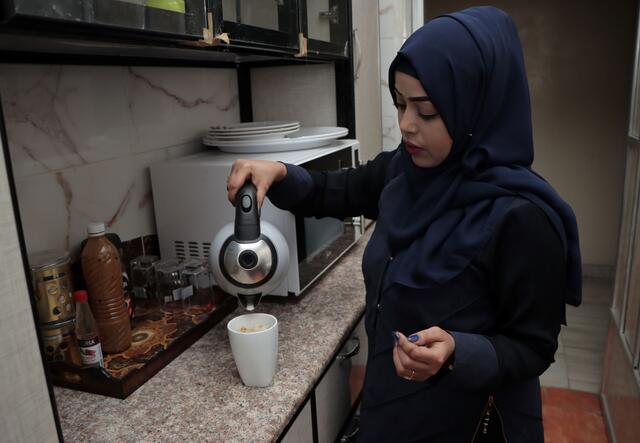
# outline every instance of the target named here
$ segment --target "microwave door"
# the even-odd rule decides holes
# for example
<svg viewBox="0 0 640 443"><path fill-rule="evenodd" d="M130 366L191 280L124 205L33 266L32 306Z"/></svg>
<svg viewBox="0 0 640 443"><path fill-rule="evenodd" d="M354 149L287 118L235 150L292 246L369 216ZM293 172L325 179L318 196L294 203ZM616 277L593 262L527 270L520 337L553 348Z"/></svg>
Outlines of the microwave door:
<svg viewBox="0 0 640 443"><path fill-rule="evenodd" d="M296 217L296 225L300 288L301 292L313 282L351 247L361 235L360 217L350 217L344 220L328 217L320 219L303 217Z"/></svg>

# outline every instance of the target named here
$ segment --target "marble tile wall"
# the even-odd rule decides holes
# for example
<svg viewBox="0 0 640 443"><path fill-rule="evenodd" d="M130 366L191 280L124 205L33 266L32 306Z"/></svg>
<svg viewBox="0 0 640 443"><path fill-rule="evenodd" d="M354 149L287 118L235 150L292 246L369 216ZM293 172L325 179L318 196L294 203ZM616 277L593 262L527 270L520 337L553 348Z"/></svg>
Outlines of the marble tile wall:
<svg viewBox="0 0 640 443"><path fill-rule="evenodd" d="M236 72L232 69L31 65L0 64L0 90L18 199L28 252L50 249L76 249L84 238L86 224L91 221L105 221L110 232L115 232L124 240L155 233L155 225L148 167L155 162L188 154L202 149L199 139L208 125L239 121L239 111Z"/></svg>
<svg viewBox="0 0 640 443"><path fill-rule="evenodd" d="M354 84L355 114L355 134L360 143L360 161L365 162L374 158L382 149L382 131L380 75L380 59L379 16L377 8L370 8L370 0L352 0L352 7Z"/></svg>
<svg viewBox="0 0 640 443"><path fill-rule="evenodd" d="M421 25L423 20L423 10L422 1L412 0L379 0L380 50L381 95L382 103L382 134L384 150L394 150L401 141L401 137L397 122L397 114L388 89L388 69L397 52L411 32Z"/></svg>

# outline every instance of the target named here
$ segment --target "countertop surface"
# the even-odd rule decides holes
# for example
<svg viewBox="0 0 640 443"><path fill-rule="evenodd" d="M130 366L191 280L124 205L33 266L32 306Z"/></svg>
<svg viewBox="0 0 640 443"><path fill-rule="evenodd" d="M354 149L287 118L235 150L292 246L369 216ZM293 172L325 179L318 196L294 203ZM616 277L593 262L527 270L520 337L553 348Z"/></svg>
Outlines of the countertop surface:
<svg viewBox="0 0 640 443"><path fill-rule="evenodd" d="M228 341L226 325L231 318L244 312L238 308L127 398L123 400L56 387L54 391L64 437L66 442L135 442L168 441L231 442L237 441L266 442L276 440L310 392L342 342L364 312L365 294L361 266L362 253L373 229L369 229L357 243L296 302L282 303L263 301L254 312L267 312L277 317L279 322L278 368L272 385L266 388L250 388L243 385L237 372Z"/></svg>

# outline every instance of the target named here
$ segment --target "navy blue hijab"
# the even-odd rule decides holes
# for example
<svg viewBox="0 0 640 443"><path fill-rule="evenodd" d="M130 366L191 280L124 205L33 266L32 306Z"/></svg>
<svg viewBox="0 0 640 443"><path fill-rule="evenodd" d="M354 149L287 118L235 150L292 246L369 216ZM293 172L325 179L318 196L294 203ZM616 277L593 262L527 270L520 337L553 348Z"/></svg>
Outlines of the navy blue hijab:
<svg viewBox="0 0 640 443"><path fill-rule="evenodd" d="M461 273L489 241L494 230L515 200L524 198L543 209L561 239L566 253L568 291L565 302L577 306L581 300L581 264L576 219L571 208L544 179L532 171L533 145L529 92L521 46L515 26L508 14L494 7L476 7L434 18L410 36L401 48L389 69L389 85L393 96L395 70L410 65L440 114L453 141L452 151L444 162L434 168L422 168L415 165L401 142L390 165L388 182L381 195L379 218L363 259L363 271L379 269L389 255L395 256L386 274L385 287L395 283L414 288L426 288L445 283Z"/></svg>

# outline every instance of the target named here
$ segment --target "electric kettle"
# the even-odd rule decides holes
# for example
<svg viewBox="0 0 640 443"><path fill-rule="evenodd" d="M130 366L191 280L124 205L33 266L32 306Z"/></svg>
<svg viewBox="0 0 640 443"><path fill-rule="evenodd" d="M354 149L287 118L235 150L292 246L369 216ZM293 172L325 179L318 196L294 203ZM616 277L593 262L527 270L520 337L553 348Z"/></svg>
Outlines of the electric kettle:
<svg viewBox="0 0 640 443"><path fill-rule="evenodd" d="M218 232L213 241L209 257L209 264L216 283L222 290L237 297L242 305L249 311L254 310L262 296L277 288L289 268L289 250L286 240L279 230L269 223L260 220L255 186L248 180L241 188L236 196L235 215L234 223L227 224Z"/></svg>

